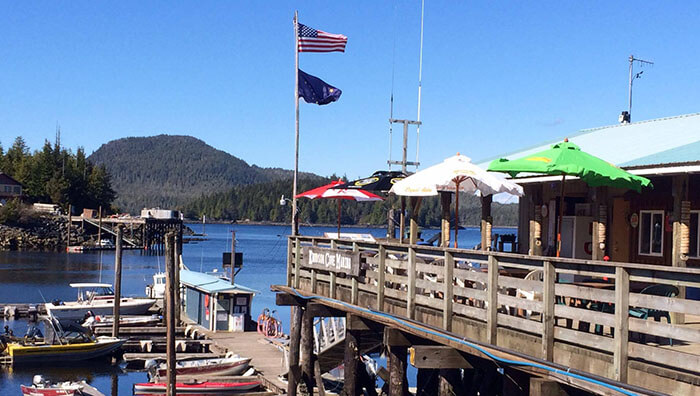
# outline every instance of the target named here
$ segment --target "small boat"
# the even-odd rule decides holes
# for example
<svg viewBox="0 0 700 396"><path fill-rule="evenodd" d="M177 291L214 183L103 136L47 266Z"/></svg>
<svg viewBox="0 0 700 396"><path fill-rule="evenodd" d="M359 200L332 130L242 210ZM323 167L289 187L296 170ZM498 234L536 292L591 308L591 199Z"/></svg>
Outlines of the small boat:
<svg viewBox="0 0 700 396"><path fill-rule="evenodd" d="M176 383L176 394L192 393L201 394L217 393L240 392L255 389L261 385L261 381L229 382L210 382ZM137 395L165 393L168 383L160 382L155 383L137 383L133 385L133 393Z"/></svg>
<svg viewBox="0 0 700 396"><path fill-rule="evenodd" d="M22 395L29 396L69 396L80 395L82 394L81 390L85 387L86 383L84 381L76 382L70 382L52 383L45 381L41 375L35 375L33 378L32 385L28 386L24 385L20 385Z"/></svg>
<svg viewBox="0 0 700 396"><path fill-rule="evenodd" d="M28 331L28 335L21 339L16 339L7 343L4 353L11 356L14 365L20 364L33 363L67 361L81 361L110 355L117 351L127 340L111 337L95 337L84 328L78 325L72 324L64 329L55 318L47 317L42 317L43 333L39 327L32 326Z"/></svg>
<svg viewBox="0 0 700 396"><path fill-rule="evenodd" d="M71 320L83 320L89 311L96 315L112 315L114 308L114 292L111 284L103 283L70 283L71 287L78 289L78 301L62 302L56 301L44 304L48 314L57 318L62 321ZM151 307L156 301L154 299L124 297L120 299L120 315L141 315L146 314Z"/></svg>
<svg viewBox="0 0 700 396"><path fill-rule="evenodd" d="M151 326L162 322L163 319L161 315L133 315L121 316L119 321L120 327L139 326ZM90 326L95 327L109 327L113 326L114 318L112 315L97 315L92 323L90 323Z"/></svg>
<svg viewBox="0 0 700 396"><path fill-rule="evenodd" d="M231 356L233 357L213 358L177 361L176 366L176 375L215 375L219 376L230 375L238 375L247 370L252 359L238 356ZM167 373L167 365L162 362L155 371L160 378L164 378Z"/></svg>
<svg viewBox="0 0 700 396"><path fill-rule="evenodd" d="M153 275L153 285L146 285L146 296L153 299L163 299L165 294L166 279L166 275L164 272L160 272Z"/></svg>

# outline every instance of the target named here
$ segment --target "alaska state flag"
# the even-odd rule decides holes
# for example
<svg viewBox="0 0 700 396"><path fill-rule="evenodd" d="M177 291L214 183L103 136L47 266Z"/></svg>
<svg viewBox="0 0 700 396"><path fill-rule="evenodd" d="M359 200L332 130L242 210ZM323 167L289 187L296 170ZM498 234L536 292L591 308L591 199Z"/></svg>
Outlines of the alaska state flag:
<svg viewBox="0 0 700 396"><path fill-rule="evenodd" d="M304 72L299 69L298 71L299 75L299 97L301 97L308 103L314 103L320 105L324 105L338 100L342 94L341 90L330 85L318 78Z"/></svg>

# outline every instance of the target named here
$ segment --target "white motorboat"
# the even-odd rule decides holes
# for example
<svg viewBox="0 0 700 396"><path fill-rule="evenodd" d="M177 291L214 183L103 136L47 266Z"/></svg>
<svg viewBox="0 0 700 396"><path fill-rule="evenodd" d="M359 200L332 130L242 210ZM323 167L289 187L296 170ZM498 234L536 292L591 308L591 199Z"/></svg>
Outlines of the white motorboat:
<svg viewBox="0 0 700 396"><path fill-rule="evenodd" d="M78 321L83 319L88 311L97 316L113 314L115 298L111 284L101 283L70 283L71 287L78 289L78 297L77 301L62 302L56 301L45 304L47 313L52 316L60 320L74 320ZM120 315L142 315L147 313L150 307L157 301L153 299L143 298L122 297L120 300Z"/></svg>
<svg viewBox="0 0 700 396"><path fill-rule="evenodd" d="M204 375L227 376L232 376L239 375L248 369L250 362L253 358L246 358L235 355L230 357L186 360L181 360L176 363L176 375ZM160 377L165 377L167 372L167 366L163 363L154 368L154 372Z"/></svg>

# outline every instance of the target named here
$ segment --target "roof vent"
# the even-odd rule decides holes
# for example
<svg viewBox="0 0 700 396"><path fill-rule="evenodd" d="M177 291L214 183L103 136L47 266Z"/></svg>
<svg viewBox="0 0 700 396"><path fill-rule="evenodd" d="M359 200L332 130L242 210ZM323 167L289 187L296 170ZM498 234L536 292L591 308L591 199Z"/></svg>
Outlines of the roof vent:
<svg viewBox="0 0 700 396"><path fill-rule="evenodd" d="M631 122L631 118L629 112L627 111L622 111L618 118L618 121L622 124L626 124Z"/></svg>

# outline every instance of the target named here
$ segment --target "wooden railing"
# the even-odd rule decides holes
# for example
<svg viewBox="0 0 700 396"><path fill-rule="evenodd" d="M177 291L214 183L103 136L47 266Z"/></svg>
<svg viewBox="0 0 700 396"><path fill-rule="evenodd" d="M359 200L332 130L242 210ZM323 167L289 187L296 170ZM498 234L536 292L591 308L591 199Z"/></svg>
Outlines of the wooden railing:
<svg viewBox="0 0 700 396"><path fill-rule="evenodd" d="M555 342L569 344L613 355L614 379L627 382L628 357L693 373L700 372L700 347L694 348L692 344L700 344L700 328L691 326L644 319L631 316L630 312L653 312L700 316L700 302L681 298L643 294L639 291L647 285L658 284L680 287L700 287L700 269L624 263L580 260L390 243L372 243L340 241L323 238L296 236L288 239L288 261L287 286L338 299L357 305L360 293L371 296L370 308L386 312L388 300L405 305L405 316L414 320L418 309L441 310L443 329L457 333L463 328L453 329L457 318L465 318L485 328L485 336L480 340L496 345L500 327L541 337L541 347L536 356L553 362ZM361 276L349 276L308 266L302 252L304 247L330 248L360 253ZM589 278L590 282L565 282L564 277ZM653 336L645 340L659 339L659 343L645 343L644 334Z"/></svg>

